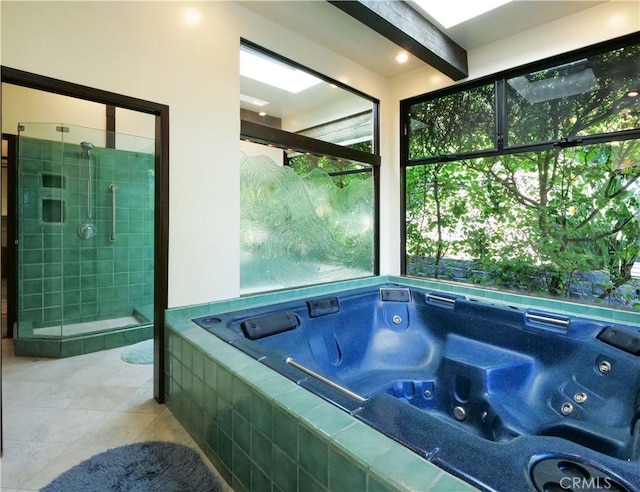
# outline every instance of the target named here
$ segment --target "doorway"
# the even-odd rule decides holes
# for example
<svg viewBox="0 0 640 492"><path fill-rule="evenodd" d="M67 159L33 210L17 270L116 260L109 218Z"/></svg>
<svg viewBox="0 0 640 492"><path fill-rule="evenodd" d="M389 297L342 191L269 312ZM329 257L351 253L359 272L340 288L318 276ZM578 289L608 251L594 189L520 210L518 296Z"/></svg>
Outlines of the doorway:
<svg viewBox="0 0 640 492"><path fill-rule="evenodd" d="M7 67L1 67L1 81L5 83L70 97L85 101L90 101L108 106L152 115L154 119L153 184L152 192L155 206L153 212L153 303L152 307L154 348L154 398L161 404L164 399L164 355L163 351L164 341L164 312L167 307L168 281L168 185L169 153L168 149L169 129L169 108L165 105L67 82ZM59 213L62 203L53 201L45 205L47 218L55 218L56 209ZM48 183L59 184L59 179L52 177ZM42 213L42 201L38 201L39 209ZM8 278L9 285L12 279Z"/></svg>
<svg viewBox="0 0 640 492"><path fill-rule="evenodd" d="M16 160L15 136L2 134L2 152L1 183L2 187L1 194L1 226L0 233L1 245L0 268L1 274L0 323L2 338L13 338L13 326L15 319L14 312L8 308L15 306L15 300L8 297L16 290L8 284L10 278L15 279L15 267L14 248L9 246L15 244L13 217L15 216L14 209L15 204L14 197L14 173Z"/></svg>

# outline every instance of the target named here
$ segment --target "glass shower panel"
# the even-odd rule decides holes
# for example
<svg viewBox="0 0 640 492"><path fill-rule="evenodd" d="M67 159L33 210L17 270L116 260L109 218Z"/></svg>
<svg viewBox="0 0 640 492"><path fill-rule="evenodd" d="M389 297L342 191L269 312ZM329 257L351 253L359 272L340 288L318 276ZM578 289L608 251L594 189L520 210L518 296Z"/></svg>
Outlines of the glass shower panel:
<svg viewBox="0 0 640 492"><path fill-rule="evenodd" d="M62 248L64 234L63 230L68 217L66 196L68 183L63 174L63 132L56 129L58 125L36 124L19 126L17 183L18 189L17 225L18 251L18 299L17 336L24 338L36 336L62 336L62 319L63 265Z"/></svg>
<svg viewBox="0 0 640 492"><path fill-rule="evenodd" d="M143 137L111 135L105 131L62 124L23 123L19 137L19 245L19 318L18 337L75 336L147 324L153 321L153 290L154 150L153 139Z"/></svg>

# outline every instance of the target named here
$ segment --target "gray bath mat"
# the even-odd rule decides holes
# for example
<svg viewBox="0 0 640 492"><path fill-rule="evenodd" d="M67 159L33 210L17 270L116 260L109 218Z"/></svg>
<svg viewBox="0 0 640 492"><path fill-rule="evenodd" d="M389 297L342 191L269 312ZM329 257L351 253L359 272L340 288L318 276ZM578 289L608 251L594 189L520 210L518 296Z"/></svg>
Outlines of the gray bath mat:
<svg viewBox="0 0 640 492"><path fill-rule="evenodd" d="M153 339L149 339L129 346L124 349L121 354L121 359L126 362L134 364L153 364L154 360L153 347Z"/></svg>
<svg viewBox="0 0 640 492"><path fill-rule="evenodd" d="M41 490L41 492L68 492L72 491L93 492L185 492L223 492L223 482L210 471L195 450L184 445L167 442L142 442L115 448L91 457L62 474Z"/></svg>

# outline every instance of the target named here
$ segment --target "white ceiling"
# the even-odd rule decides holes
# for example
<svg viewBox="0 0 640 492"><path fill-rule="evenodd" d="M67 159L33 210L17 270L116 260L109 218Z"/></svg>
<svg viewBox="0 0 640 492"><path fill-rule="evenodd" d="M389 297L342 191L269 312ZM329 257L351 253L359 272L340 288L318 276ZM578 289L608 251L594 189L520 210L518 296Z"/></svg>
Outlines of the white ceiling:
<svg viewBox="0 0 640 492"><path fill-rule="evenodd" d="M240 5L341 55L346 57L380 75L390 78L410 71L423 65L423 62L414 57L406 64L400 65L393 61L393 56L401 49L393 43L344 13L326 1L239 1ZM605 2L600 0L571 0L559 1L547 0L525 1L517 0L473 19L443 31L467 51L497 40L535 27L554 20L595 6Z"/></svg>

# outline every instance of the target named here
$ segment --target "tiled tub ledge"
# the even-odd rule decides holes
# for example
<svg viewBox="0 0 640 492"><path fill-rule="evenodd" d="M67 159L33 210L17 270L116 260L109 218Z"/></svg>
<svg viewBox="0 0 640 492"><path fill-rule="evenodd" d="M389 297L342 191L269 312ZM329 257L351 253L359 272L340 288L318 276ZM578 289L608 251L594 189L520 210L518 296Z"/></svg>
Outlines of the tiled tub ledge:
<svg viewBox="0 0 640 492"><path fill-rule="evenodd" d="M166 403L236 492L283 491L311 492L316 491L376 491L464 492L476 490L394 441L203 330L190 321L190 317L214 312L211 305L170 310L167 316L165 344L166 362ZM227 303L220 303L219 310L229 310Z"/></svg>

